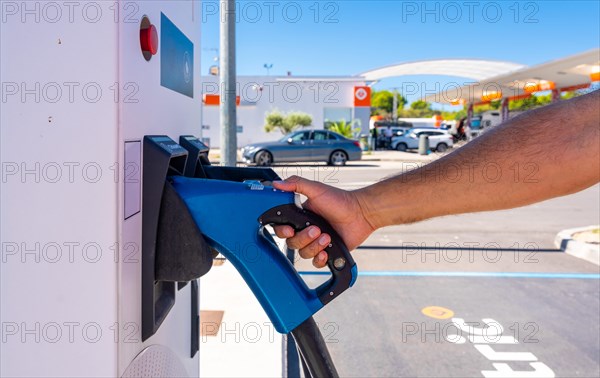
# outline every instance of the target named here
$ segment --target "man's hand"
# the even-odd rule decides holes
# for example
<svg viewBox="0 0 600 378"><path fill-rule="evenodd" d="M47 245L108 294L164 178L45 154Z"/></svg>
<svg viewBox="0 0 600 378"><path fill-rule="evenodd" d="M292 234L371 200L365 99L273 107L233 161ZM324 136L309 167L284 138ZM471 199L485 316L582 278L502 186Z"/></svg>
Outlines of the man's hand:
<svg viewBox="0 0 600 378"><path fill-rule="evenodd" d="M347 248L351 251L361 244L374 230L366 218L361 207L359 193L339 189L317 182L304 179L297 176L293 176L284 181L272 183L274 187L281 190L304 194L309 199L303 204L304 208L314 212L326 219L342 238ZM274 227L277 236L281 238L287 238L288 248L299 249L300 257L313 259L313 265L320 268L326 266L327 254L323 249L332 241L329 234L321 234L321 230L316 226L310 226L296 234L292 227L283 225Z"/></svg>

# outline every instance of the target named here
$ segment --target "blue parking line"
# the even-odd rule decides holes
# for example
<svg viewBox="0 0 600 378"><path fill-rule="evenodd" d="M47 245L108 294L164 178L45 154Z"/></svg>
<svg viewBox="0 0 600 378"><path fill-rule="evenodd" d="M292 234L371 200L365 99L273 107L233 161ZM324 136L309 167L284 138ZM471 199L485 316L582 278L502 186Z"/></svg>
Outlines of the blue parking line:
<svg viewBox="0 0 600 378"><path fill-rule="evenodd" d="M424 271L362 271L358 273L359 276L384 277L473 277L511 278L537 278L560 279L587 279L600 280L600 274L570 273L548 273L526 272L446 272ZM326 271L300 271L299 275L331 275Z"/></svg>

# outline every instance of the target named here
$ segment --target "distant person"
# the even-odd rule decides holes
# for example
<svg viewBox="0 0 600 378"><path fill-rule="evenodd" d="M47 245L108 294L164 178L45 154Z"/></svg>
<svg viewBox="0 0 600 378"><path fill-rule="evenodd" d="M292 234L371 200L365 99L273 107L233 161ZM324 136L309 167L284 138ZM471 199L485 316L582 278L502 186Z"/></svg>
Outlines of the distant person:
<svg viewBox="0 0 600 378"><path fill-rule="evenodd" d="M348 191L294 176L284 181L272 183L277 189L301 193L308 197L304 207L324 217L339 234L351 251L364 242L371 233L382 227L416 222L441 216L512 208L574 193L600 182L600 89L589 94L555 103L517 116L494 128L472 142L441 158L420 168L396 176L358 190ZM314 225L296 233L290 226L278 226L274 228L278 237L287 238L288 247L298 249L302 258L312 258L316 268L325 266L328 254L322 249L330 243L331 238ZM565 120L570 120L568 129L563 128Z"/></svg>
<svg viewBox="0 0 600 378"><path fill-rule="evenodd" d="M466 117L462 117L459 122L457 128L457 132L456 137L457 141L464 140L466 140L466 132L465 128L466 122Z"/></svg>
<svg viewBox="0 0 600 378"><path fill-rule="evenodd" d="M388 125L384 131L385 141L385 148L388 149L389 149L391 145L391 141L393 134L392 130L390 125Z"/></svg>
<svg viewBox="0 0 600 378"><path fill-rule="evenodd" d="M385 131L383 130L379 130L378 135L378 148L380 149L384 149L385 147Z"/></svg>
<svg viewBox="0 0 600 378"><path fill-rule="evenodd" d="M371 141L373 150L377 150L378 145L377 147L378 142L377 137L378 139L377 127L373 127L373 128L371 131L372 140Z"/></svg>

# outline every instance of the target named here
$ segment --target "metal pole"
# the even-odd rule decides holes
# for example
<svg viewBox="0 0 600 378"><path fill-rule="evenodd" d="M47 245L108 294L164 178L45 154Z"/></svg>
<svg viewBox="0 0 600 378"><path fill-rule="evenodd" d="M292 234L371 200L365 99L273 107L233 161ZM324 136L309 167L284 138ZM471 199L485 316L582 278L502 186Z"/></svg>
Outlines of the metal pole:
<svg viewBox="0 0 600 378"><path fill-rule="evenodd" d="M397 121L398 116L397 107L398 107L397 100L397 92L396 88L394 88L393 95L393 105L392 114L393 121Z"/></svg>
<svg viewBox="0 0 600 378"><path fill-rule="evenodd" d="M221 164L225 166L235 166L237 162L237 128L236 105L236 71L235 48L235 0L221 0L220 5L220 73L221 93L220 116L221 144Z"/></svg>
<svg viewBox="0 0 600 378"><path fill-rule="evenodd" d="M473 115L473 103L468 103L467 108L467 112L466 127L471 127L471 123Z"/></svg>

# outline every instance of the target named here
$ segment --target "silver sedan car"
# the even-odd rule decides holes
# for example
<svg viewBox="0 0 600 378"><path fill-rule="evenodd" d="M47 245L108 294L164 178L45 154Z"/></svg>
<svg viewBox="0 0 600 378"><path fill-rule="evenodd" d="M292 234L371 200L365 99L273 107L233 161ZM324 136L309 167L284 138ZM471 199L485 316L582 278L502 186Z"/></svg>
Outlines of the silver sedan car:
<svg viewBox="0 0 600 378"><path fill-rule="evenodd" d="M249 164L255 164L261 166L267 166L274 163L320 161L324 161L331 165L345 165L348 160L360 160L362 156L362 152L359 142L354 140L348 139L339 134L325 130L304 130L294 132L277 141L251 144L242 148L242 157L245 162Z"/></svg>

